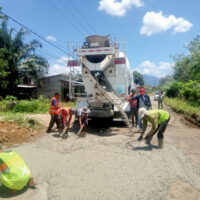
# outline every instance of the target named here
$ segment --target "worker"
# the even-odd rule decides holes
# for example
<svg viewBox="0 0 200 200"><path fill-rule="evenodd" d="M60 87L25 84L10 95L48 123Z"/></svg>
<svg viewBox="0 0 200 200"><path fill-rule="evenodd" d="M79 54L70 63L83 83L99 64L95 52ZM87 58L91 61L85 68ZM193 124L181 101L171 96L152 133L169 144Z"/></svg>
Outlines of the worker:
<svg viewBox="0 0 200 200"><path fill-rule="evenodd" d="M19 191L23 189L26 186L33 188L37 187L36 186L36 183L32 177L31 178L31 173L29 169L26 165L24 161L16 152L12 151L3 151L2 146L0 146L0 184L13 191Z"/></svg>
<svg viewBox="0 0 200 200"><path fill-rule="evenodd" d="M158 109L163 109L163 102L164 96L163 91L160 91L158 98Z"/></svg>
<svg viewBox="0 0 200 200"><path fill-rule="evenodd" d="M153 136L157 131L158 144L161 149L163 147L163 143L164 133L170 119L170 115L167 111L161 110L151 110L149 111L144 108L140 108L138 113L140 118L144 119L143 120L143 124L141 136L137 139L140 141L142 140L147 127L147 123L150 122L152 126L151 130L150 131L147 135L146 140L146 144L150 144L151 141Z"/></svg>
<svg viewBox="0 0 200 200"><path fill-rule="evenodd" d="M79 137L80 135L80 134L83 128L87 125L88 125L88 116L90 112L91 111L87 108L89 107L84 106L80 108L79 108L77 112L78 119L80 127L78 134Z"/></svg>
<svg viewBox="0 0 200 200"><path fill-rule="evenodd" d="M138 109L143 108L148 109L146 110L152 109L151 101L149 96L146 93L145 95L145 90L144 88L140 88L139 93L139 94L133 97L128 96L127 98L126 96L126 100L130 100L137 99L138 102L137 107ZM141 132L142 130L142 120L139 116L138 119L139 128L138 132Z"/></svg>
<svg viewBox="0 0 200 200"><path fill-rule="evenodd" d="M61 132L60 136L63 136L64 134L67 135L68 133L68 129L69 129L72 117L72 115L74 115L76 111L76 110L70 107L64 108L66 107L62 107L58 109L56 113L58 117L59 125L60 129L61 128L60 132Z"/></svg>
<svg viewBox="0 0 200 200"><path fill-rule="evenodd" d="M46 132L49 133L50 133L55 123L57 124L57 128L59 127L58 120L57 110L60 108L59 102L60 94L57 92L56 92L50 102L50 107L49 111L51 118L49 125L49 126Z"/></svg>
<svg viewBox="0 0 200 200"><path fill-rule="evenodd" d="M88 124L88 116L90 112L90 110L85 106L80 108L79 108L77 112L78 119L80 127L81 128Z"/></svg>
<svg viewBox="0 0 200 200"><path fill-rule="evenodd" d="M138 105L137 107L138 103L138 100L136 99L131 99L129 100L130 108L130 112L132 123L132 127L135 127L133 126L137 127L138 123ZM136 95L136 90L134 89L131 90L131 95L129 95L130 98L133 97L137 96Z"/></svg>

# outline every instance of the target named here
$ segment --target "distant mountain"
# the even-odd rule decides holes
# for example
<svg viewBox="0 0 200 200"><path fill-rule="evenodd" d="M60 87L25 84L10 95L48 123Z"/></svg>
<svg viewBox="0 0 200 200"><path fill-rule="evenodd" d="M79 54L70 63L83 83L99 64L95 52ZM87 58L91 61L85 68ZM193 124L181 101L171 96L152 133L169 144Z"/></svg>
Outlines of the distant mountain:
<svg viewBox="0 0 200 200"><path fill-rule="evenodd" d="M153 86L157 86L159 83L160 78L157 77L144 74L142 75L144 80L145 84Z"/></svg>

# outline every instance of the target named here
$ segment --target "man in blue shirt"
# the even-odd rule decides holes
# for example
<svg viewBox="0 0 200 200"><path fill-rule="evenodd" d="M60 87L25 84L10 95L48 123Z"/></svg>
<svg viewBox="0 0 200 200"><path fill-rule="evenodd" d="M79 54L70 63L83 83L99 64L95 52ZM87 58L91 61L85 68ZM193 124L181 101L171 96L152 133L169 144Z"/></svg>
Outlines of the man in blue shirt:
<svg viewBox="0 0 200 200"><path fill-rule="evenodd" d="M138 100L138 105L137 103L138 110L141 108L145 108L147 110L151 109L152 106L150 98L146 93L145 95L145 90L144 88L140 88L139 94L133 97L128 97L127 100L131 100L136 99ZM139 132L143 131L142 130L142 118L139 117L138 121L139 127L138 133Z"/></svg>

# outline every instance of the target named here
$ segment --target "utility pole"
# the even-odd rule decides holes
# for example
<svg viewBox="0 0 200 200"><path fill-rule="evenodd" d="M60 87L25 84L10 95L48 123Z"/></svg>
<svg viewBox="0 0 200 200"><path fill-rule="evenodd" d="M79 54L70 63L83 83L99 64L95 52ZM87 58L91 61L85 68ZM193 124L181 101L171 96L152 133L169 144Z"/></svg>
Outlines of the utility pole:
<svg viewBox="0 0 200 200"><path fill-rule="evenodd" d="M68 45L67 46L68 50L68 54L67 59L68 57L68 62L67 67L70 67L69 83L69 95L70 99L74 97L74 95L73 88L74 90L72 76L74 76L74 67L78 66L78 61L75 51L76 53L76 51L78 47L77 42L75 41L68 41Z"/></svg>

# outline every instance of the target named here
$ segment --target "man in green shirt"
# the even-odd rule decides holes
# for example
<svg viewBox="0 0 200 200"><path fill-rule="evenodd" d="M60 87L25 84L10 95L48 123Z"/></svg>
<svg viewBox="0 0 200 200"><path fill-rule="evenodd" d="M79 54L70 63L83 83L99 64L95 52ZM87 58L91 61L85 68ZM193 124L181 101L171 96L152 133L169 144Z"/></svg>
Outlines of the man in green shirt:
<svg viewBox="0 0 200 200"><path fill-rule="evenodd" d="M138 113L139 115L143 120L143 124L141 136L137 139L140 141L142 140L147 127L147 123L150 122L152 126L151 130L150 131L147 135L145 139L146 139L146 144L150 144L151 141L153 137L156 133L157 131L158 144L161 149L163 147L163 143L164 133L170 119L170 115L167 111L161 110L151 110L149 111L144 108L140 108Z"/></svg>
<svg viewBox="0 0 200 200"><path fill-rule="evenodd" d="M35 188L36 183L31 176L31 174L29 169L26 165L24 161L16 152L12 151L3 151L1 144L0 147L0 186L2 185L12 190L13 191L18 191L22 189L26 186L28 186L32 188Z"/></svg>

